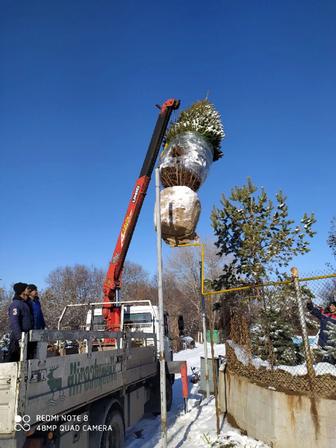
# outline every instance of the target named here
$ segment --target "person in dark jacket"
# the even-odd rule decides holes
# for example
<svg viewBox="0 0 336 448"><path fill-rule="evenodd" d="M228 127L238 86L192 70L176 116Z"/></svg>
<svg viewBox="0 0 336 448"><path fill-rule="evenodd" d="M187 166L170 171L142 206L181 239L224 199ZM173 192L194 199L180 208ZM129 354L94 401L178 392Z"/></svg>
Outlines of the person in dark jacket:
<svg viewBox="0 0 336 448"><path fill-rule="evenodd" d="M21 339L22 332L29 332L33 327L33 321L32 310L29 301L27 285L28 284L20 282L13 285L15 295L8 311L9 315L10 332L10 340L8 354L8 362L18 361L20 357L20 347L19 343Z"/></svg>
<svg viewBox="0 0 336 448"><path fill-rule="evenodd" d="M40 299L39 301L37 286L33 284L29 284L28 287L30 302L32 307L33 317L33 329L39 330L41 329L45 329L45 322L44 317L41 306Z"/></svg>
<svg viewBox="0 0 336 448"><path fill-rule="evenodd" d="M320 322L320 328L319 335L318 344L322 349L326 346L331 344L328 338L328 324L332 324L336 325L336 313L333 313L336 311L336 307L332 306L333 304L336 305L334 301L329 305L328 309L325 310L314 305L311 300L307 302L307 307L310 313L314 316L318 318ZM335 361L328 356L323 357L323 361L328 362L334 363Z"/></svg>

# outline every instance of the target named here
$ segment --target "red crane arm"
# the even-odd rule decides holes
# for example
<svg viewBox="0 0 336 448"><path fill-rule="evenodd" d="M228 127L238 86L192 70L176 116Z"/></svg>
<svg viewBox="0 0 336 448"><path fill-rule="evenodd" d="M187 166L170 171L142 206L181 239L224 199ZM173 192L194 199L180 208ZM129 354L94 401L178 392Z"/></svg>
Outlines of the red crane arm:
<svg viewBox="0 0 336 448"><path fill-rule="evenodd" d="M150 178L146 176L138 178L132 193L132 198L130 202L120 231L115 249L107 273L104 285L104 297L108 297L108 301L114 300L116 297L111 297L111 293L114 293L115 289L121 287L121 276L127 252L133 232L135 228L136 224L148 186Z"/></svg>
<svg viewBox="0 0 336 448"><path fill-rule="evenodd" d="M160 112L157 121L139 177L136 181L121 229L106 276L103 288L104 302L119 301L119 296L118 292L121 287L121 280L122 272L126 256L143 203L161 145L173 110L178 109L180 101L175 99L168 99L160 108ZM115 330L119 329L120 319L120 308L106 304L103 308L103 314L107 322L107 329Z"/></svg>

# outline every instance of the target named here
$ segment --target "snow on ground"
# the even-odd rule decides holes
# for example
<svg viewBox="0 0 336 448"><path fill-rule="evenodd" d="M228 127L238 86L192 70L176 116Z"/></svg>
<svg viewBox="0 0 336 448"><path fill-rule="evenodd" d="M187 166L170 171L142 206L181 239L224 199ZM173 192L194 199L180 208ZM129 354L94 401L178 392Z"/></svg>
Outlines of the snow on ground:
<svg viewBox="0 0 336 448"><path fill-rule="evenodd" d="M232 427L225 421L223 421L223 415L220 416L221 435L217 438L216 429L215 400L213 396L207 401L198 391L199 385L192 385L189 381L189 387L190 391L188 403L188 411L186 415L183 410L182 389L180 375L176 375L176 379L173 388L173 402L171 410L168 414L168 446L172 448L194 448L211 447L221 448L226 446L230 447L259 448L267 448L267 445L243 435L241 435L240 431ZM127 432L126 443L126 448L160 448L161 426L160 416L147 416ZM196 348L184 350L174 355L174 360L187 360L188 368L188 375L191 375L191 367L200 367L200 357L204 355L203 345L196 344ZM225 355L225 348L224 344L216 344L215 349L215 355ZM210 344L208 344L208 355L211 355Z"/></svg>
<svg viewBox="0 0 336 448"><path fill-rule="evenodd" d="M266 368L268 371L272 368L269 362L265 361L258 357L252 357L248 354L244 348L229 339L227 342L234 351L237 358L242 364L246 366L251 364L258 369L262 367ZM303 364L292 366L283 365L273 366L273 370L277 370L277 369L285 371L289 373L293 376L303 376L307 375L307 370L306 363ZM323 362L313 365L314 369L317 376L327 375L336 376L336 366L329 363Z"/></svg>

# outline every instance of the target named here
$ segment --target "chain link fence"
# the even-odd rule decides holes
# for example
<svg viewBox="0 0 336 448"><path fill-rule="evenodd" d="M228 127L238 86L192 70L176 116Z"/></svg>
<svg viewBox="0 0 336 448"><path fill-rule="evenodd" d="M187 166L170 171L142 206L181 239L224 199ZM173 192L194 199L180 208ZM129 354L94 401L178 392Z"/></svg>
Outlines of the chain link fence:
<svg viewBox="0 0 336 448"><path fill-rule="evenodd" d="M228 369L266 387L289 393L301 393L317 395L336 400L336 274L325 273L300 279L294 267L287 279L282 282L267 283L267 286L255 285L232 291L226 289L224 299L230 302L229 334L226 342L227 350Z"/></svg>

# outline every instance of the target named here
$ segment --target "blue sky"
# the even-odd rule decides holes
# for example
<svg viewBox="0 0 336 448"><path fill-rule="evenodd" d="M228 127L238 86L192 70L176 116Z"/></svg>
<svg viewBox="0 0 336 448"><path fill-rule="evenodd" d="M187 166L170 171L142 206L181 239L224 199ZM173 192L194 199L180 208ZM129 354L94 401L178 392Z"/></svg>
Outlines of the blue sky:
<svg viewBox="0 0 336 448"><path fill-rule="evenodd" d="M335 214L335 155L336 3L332 1L184 1L59 1L55 2L2 0L0 7L0 142L1 157L0 285L7 286L16 281L28 281L43 286L47 274L55 267L80 263L107 268L132 189L139 172L157 117L154 105L172 97L181 98L183 109L207 94L221 113L227 135L222 147L225 157L213 165L207 181L200 191L202 210L198 231L203 239L212 233L209 217L213 205L218 204L222 192L228 193L233 186L243 184L249 175L272 196L280 189L287 193L290 216L298 220L304 212L315 212L317 236L313 239L311 254L294 261L302 272L320 272L333 257L326 243L331 219ZM152 182L134 237L128 258L141 264L152 273L156 270L156 252L153 219L154 186Z"/></svg>

